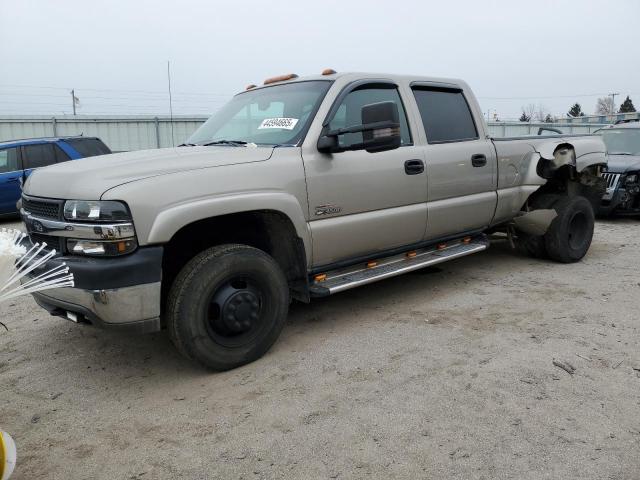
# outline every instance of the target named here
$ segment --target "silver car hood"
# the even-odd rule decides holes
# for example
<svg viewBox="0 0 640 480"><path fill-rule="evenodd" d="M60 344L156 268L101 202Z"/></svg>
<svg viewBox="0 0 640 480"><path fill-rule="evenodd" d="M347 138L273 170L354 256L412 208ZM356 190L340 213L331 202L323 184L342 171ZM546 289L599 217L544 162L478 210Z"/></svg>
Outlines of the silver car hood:
<svg viewBox="0 0 640 480"><path fill-rule="evenodd" d="M65 199L99 199L104 192L119 185L155 176L242 163L257 162L267 160L274 150L269 147L195 146L128 152L94 157L70 161L34 171L27 180L24 187L25 194L41 197Z"/></svg>

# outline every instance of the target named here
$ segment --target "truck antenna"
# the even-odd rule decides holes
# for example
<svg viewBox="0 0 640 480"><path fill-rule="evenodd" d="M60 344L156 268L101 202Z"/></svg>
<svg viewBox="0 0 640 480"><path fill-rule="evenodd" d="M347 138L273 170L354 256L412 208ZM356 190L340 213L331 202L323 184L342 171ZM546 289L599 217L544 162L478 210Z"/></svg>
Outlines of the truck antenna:
<svg viewBox="0 0 640 480"><path fill-rule="evenodd" d="M171 132L172 146L175 146L174 132L173 119L172 101L171 84L170 61L167 61L167 66L168 88L169 100L170 118Z"/></svg>

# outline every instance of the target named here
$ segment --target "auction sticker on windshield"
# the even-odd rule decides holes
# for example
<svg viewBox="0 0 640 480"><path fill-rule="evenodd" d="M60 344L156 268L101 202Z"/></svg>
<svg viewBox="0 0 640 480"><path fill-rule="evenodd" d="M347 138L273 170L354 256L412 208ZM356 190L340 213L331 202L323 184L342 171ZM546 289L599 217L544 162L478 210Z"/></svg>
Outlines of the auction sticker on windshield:
<svg viewBox="0 0 640 480"><path fill-rule="evenodd" d="M294 118L286 118L278 117L276 118L268 118L264 119L258 128L259 129L277 128L280 129L293 130L297 123L298 123L298 119Z"/></svg>

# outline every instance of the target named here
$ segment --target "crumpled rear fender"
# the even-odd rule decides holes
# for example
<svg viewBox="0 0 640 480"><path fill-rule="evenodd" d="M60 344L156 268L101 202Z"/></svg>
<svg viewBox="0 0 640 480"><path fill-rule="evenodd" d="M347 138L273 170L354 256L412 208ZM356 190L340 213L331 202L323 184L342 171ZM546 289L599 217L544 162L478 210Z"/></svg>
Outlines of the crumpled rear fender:
<svg viewBox="0 0 640 480"><path fill-rule="evenodd" d="M586 168L597 165L606 165L607 161L606 151L602 139L598 136L589 136L585 137L572 137L569 142L563 138L556 140L550 140L534 146L536 150L544 160L551 162L555 171L565 165L571 165L575 167L577 172L581 172Z"/></svg>

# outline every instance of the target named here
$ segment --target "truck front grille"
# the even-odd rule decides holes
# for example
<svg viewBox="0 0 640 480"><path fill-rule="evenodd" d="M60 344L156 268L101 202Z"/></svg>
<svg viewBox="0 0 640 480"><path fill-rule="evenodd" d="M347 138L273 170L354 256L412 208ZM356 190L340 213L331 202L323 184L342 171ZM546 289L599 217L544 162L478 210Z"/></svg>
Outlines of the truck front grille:
<svg viewBox="0 0 640 480"><path fill-rule="evenodd" d="M47 199L36 199L29 197L23 196L22 201L22 208L28 213L35 217L54 219L62 219L62 214L63 202L59 200Z"/></svg>
<svg viewBox="0 0 640 480"><path fill-rule="evenodd" d="M607 189L615 189L617 186L619 182L621 175L622 174L604 172L606 173L603 173L603 177L605 180L607 184Z"/></svg>

